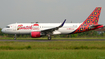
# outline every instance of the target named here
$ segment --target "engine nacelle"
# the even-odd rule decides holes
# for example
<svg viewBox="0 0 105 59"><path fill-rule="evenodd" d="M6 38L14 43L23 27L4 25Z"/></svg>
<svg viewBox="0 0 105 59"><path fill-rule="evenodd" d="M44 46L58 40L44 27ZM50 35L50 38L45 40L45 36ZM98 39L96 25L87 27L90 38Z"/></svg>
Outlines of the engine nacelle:
<svg viewBox="0 0 105 59"><path fill-rule="evenodd" d="M36 38L41 37L41 32L37 32L33 31L32 33L31 31L31 36L32 38Z"/></svg>

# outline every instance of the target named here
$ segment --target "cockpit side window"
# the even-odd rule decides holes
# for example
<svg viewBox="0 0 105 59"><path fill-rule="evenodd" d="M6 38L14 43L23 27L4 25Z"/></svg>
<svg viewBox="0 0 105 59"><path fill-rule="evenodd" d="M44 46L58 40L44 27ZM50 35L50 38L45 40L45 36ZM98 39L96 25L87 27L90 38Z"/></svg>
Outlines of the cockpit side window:
<svg viewBox="0 0 105 59"><path fill-rule="evenodd" d="M6 28L10 28L10 26L6 26Z"/></svg>

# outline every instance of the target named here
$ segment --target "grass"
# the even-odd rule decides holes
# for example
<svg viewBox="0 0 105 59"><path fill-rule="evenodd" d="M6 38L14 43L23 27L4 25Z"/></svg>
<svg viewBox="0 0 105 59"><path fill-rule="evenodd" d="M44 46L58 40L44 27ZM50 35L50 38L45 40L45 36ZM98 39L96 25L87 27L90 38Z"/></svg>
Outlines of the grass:
<svg viewBox="0 0 105 59"><path fill-rule="evenodd" d="M0 59L105 59L105 50L100 50L94 49L96 50L8 50L4 51L6 50L1 50L0 53Z"/></svg>
<svg viewBox="0 0 105 59"><path fill-rule="evenodd" d="M105 41L57 41L41 42L16 42L10 41L12 42L0 42L0 59L105 59Z"/></svg>
<svg viewBox="0 0 105 59"><path fill-rule="evenodd" d="M105 49L105 41L52 41L48 42L0 42L0 50L22 50L27 49L25 50L29 49L31 50L38 49L51 49L60 50L67 49L65 50L74 49Z"/></svg>

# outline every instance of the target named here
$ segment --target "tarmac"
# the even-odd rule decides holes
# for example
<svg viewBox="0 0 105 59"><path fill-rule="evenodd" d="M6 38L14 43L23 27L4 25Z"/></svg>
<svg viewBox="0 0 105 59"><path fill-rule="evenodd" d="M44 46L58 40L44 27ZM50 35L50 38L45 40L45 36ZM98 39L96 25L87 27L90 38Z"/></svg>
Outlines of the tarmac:
<svg viewBox="0 0 105 59"><path fill-rule="evenodd" d="M58 41L105 41L105 39L55 39L49 40L45 39L47 40L43 39L30 39L24 40L26 39L20 40L13 40L9 39L11 40L7 39L0 39L0 41L7 41L8 43L8 41L21 42L45 42Z"/></svg>

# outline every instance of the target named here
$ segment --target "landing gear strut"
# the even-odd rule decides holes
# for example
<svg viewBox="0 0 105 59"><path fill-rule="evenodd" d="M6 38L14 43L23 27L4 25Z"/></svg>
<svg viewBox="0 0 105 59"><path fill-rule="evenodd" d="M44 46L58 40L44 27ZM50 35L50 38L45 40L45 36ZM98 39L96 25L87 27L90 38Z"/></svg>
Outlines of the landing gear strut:
<svg viewBox="0 0 105 59"><path fill-rule="evenodd" d="M48 34L48 40L51 40L51 35Z"/></svg>
<svg viewBox="0 0 105 59"><path fill-rule="evenodd" d="M14 40L16 40L16 33L14 36Z"/></svg>

